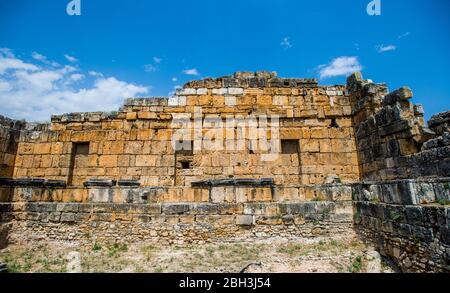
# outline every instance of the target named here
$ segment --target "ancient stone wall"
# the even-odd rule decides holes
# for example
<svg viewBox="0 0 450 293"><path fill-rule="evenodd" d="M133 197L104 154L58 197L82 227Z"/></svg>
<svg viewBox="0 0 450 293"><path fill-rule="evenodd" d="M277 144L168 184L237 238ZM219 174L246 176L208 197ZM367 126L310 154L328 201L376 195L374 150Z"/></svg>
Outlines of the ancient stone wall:
<svg viewBox="0 0 450 293"><path fill-rule="evenodd" d="M450 188L450 138L449 128L450 112L443 113L433 116L429 123L429 127L425 125L422 106L411 104L412 92L407 86L389 93L386 84L377 84L365 79L358 73L349 77L347 85L351 98L356 143L361 174L361 182L354 185L353 192L355 211L355 227L362 237L375 243L382 254L395 262L403 272L450 272L450 224L449 220Z"/></svg>
<svg viewBox="0 0 450 293"><path fill-rule="evenodd" d="M13 120L2 116L0 116L0 177L12 177L14 170L14 166L17 149L19 141L20 131L24 126L26 122Z"/></svg>
<svg viewBox="0 0 450 293"><path fill-rule="evenodd" d="M9 223L12 227L8 240L12 243L34 239L39 240L70 240L92 245L94 241L110 242L145 241L176 244L193 243L246 241L278 239L299 239L313 237L341 237L354 236L352 217L353 213L351 200L333 201L317 201L292 203L272 202L234 202L150 203L113 203L103 202L81 203L67 203L32 201L24 197L21 201L5 203L0 203L0 223ZM36 188L22 188L22 194L37 193ZM106 188L98 193L113 194L115 190ZM213 194L212 198L218 197Z"/></svg>
<svg viewBox="0 0 450 293"><path fill-rule="evenodd" d="M409 88L404 87L389 93L385 84L376 84L368 80L364 80L360 74L355 74L349 77L347 87L350 92L352 102L353 120L362 180L372 181L427 177L447 177L450 173L450 143L448 129L449 112L437 116L429 122L434 129L440 129L437 133L428 128L424 123L422 106L413 104L409 101L413 95Z"/></svg>
<svg viewBox="0 0 450 293"><path fill-rule="evenodd" d="M422 107L411 103L412 92L407 86L389 93L386 85L364 80L359 72L350 76L346 86L319 86L315 79L286 79L267 72L239 72L231 76L189 82L171 98L129 98L118 112L76 113L53 116L51 124L18 124L7 119L1 120L0 139L2 165L0 179L0 243L35 240L72 240L89 244L95 241L149 241L175 244L233 241L245 241L352 235L355 231L362 237L376 244L382 254L390 258L404 271L449 271L450 205L450 112L437 114L425 125Z"/></svg>
<svg viewBox="0 0 450 293"><path fill-rule="evenodd" d="M356 229L363 238L372 241L384 256L394 261L400 270L407 272L450 272L450 209L448 205L450 201L450 178L431 180L402 180L365 184L356 184L353 191Z"/></svg>
<svg viewBox="0 0 450 293"><path fill-rule="evenodd" d="M274 178L276 185L321 184L331 175L344 182L355 182L359 180L359 172L351 118L350 102L343 86L327 87L318 86L314 79L282 79L268 73L241 73L217 79L207 79L189 83L172 98L129 99L117 113L76 113L52 117L51 129L24 138L19 145L14 178L32 177L66 181L71 186L80 186L90 178L139 181L143 186L190 186L193 181L233 177L238 178ZM175 151L171 138L181 133L183 143L194 144L193 152ZM195 135L199 132L199 137L219 143L208 150L204 141L197 142ZM265 161L261 155L276 150L280 153L274 158Z"/></svg>

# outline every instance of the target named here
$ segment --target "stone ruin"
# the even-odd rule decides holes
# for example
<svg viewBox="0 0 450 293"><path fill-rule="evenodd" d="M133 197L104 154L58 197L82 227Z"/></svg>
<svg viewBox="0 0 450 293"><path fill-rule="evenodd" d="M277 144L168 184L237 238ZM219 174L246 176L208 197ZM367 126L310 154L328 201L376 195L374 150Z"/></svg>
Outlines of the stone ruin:
<svg viewBox="0 0 450 293"><path fill-rule="evenodd" d="M450 111L436 115L425 125L423 107L411 103L412 91L406 87L390 92L386 85L364 80L359 72L351 75L346 85L320 86L315 79L281 78L270 72L238 72L231 76L189 82L171 98L131 98L116 112L75 113L52 116L50 124L34 124L0 117L0 247L12 243L57 240L91 243L95 241L148 241L171 244L296 239L354 234L374 244L383 256L390 259L404 272L450 272Z"/></svg>

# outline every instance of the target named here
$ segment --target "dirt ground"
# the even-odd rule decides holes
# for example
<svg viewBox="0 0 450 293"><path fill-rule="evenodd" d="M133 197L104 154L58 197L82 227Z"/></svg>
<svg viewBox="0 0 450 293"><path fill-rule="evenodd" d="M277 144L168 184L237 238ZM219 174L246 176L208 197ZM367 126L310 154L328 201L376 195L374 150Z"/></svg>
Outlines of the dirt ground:
<svg viewBox="0 0 450 293"><path fill-rule="evenodd" d="M373 270L374 260L366 257L374 253L372 249L356 239L320 239L299 242L278 242L206 244L199 246L166 246L142 243L108 245L99 243L93 243L89 246L80 247L72 243L58 242L37 244L11 245L0 251L0 261L7 264L9 272L147 272L154 273L177 272L195 273L200 272L211 272L236 273L240 272L246 267L245 272L278 273L330 273L338 272L349 273L361 273ZM389 268L384 266L378 258L375 262L375 267L382 272L391 272Z"/></svg>

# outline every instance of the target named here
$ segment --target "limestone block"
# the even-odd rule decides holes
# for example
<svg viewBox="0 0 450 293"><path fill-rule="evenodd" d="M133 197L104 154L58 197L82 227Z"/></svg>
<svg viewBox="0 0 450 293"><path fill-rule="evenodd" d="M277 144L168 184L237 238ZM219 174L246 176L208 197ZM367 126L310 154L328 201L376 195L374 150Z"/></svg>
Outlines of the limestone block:
<svg viewBox="0 0 450 293"><path fill-rule="evenodd" d="M150 129L146 129L148 130L138 130L136 135L136 139L139 140L147 141L153 138L154 134L154 132Z"/></svg>
<svg viewBox="0 0 450 293"><path fill-rule="evenodd" d="M137 113L135 112L129 112L131 113L126 113L126 120L136 120L137 118Z"/></svg>
<svg viewBox="0 0 450 293"><path fill-rule="evenodd" d="M294 140L301 139L303 135L301 129L297 128L283 128L282 130L281 128L280 135L281 139L288 140Z"/></svg>
<svg viewBox="0 0 450 293"><path fill-rule="evenodd" d="M217 96L212 98L212 105L213 107L222 108L225 104L225 97L221 96Z"/></svg>
<svg viewBox="0 0 450 293"><path fill-rule="evenodd" d="M197 90L192 88L187 88L183 89L177 90L177 95L181 95L186 96L191 95L195 95L197 94Z"/></svg>
<svg viewBox="0 0 450 293"><path fill-rule="evenodd" d="M316 118L318 115L318 113L316 109L294 109L294 117L297 118Z"/></svg>
<svg viewBox="0 0 450 293"><path fill-rule="evenodd" d="M158 118L157 114L153 112L138 112L138 117L139 119L148 120L154 120Z"/></svg>
<svg viewBox="0 0 450 293"><path fill-rule="evenodd" d="M206 88L198 88L196 94L199 95L207 95L208 93L208 89Z"/></svg>
<svg viewBox="0 0 450 293"><path fill-rule="evenodd" d="M311 138L321 138L319 139L329 138L329 132L327 128L323 127L319 128L311 128Z"/></svg>
<svg viewBox="0 0 450 293"><path fill-rule="evenodd" d="M272 96L268 95L265 95L257 97L257 102L256 100L257 105L262 106L268 106L272 105Z"/></svg>
<svg viewBox="0 0 450 293"><path fill-rule="evenodd" d="M311 153L318 152L320 151L319 140L313 139L302 139L304 140L300 140L300 148L301 152L309 152Z"/></svg>
<svg viewBox="0 0 450 293"><path fill-rule="evenodd" d="M228 89L226 88L221 88L217 89L212 89L212 94L215 95L224 95L228 93Z"/></svg>
<svg viewBox="0 0 450 293"><path fill-rule="evenodd" d="M64 143L60 142L54 142L53 144L52 142L51 150L51 154L56 155L62 154L63 153L63 149Z"/></svg>
<svg viewBox="0 0 450 293"><path fill-rule="evenodd" d="M446 202L450 202L450 182L446 181L448 182L442 182L434 183L434 188L435 192L436 200ZM449 213L449 218L450 216L450 211Z"/></svg>
<svg viewBox="0 0 450 293"><path fill-rule="evenodd" d="M231 95L243 95L244 93L244 89L242 88L234 88L230 87L229 89L228 87L228 94Z"/></svg>
<svg viewBox="0 0 450 293"><path fill-rule="evenodd" d="M436 196L434 187L432 183L418 182L414 183L412 183L413 190L419 204L428 204L432 203L436 201Z"/></svg>
<svg viewBox="0 0 450 293"><path fill-rule="evenodd" d="M286 96L273 96L273 105L281 106L288 105L288 97Z"/></svg>
<svg viewBox="0 0 450 293"><path fill-rule="evenodd" d="M30 154L30 155L34 153L34 147L35 145L31 143L27 143L21 142L20 144L19 142L17 153L20 154L24 155L25 154Z"/></svg>
<svg viewBox="0 0 450 293"><path fill-rule="evenodd" d="M335 151L339 151L335 149L333 149L330 139L322 139L319 141L320 147L320 152L323 153L327 153Z"/></svg>
<svg viewBox="0 0 450 293"><path fill-rule="evenodd" d="M279 205L276 203L246 203L248 204L244 204L244 213L248 215L260 215L271 216L275 216L279 215Z"/></svg>
<svg viewBox="0 0 450 293"><path fill-rule="evenodd" d="M241 109L246 107L253 106L255 103L255 98L253 96L247 95L246 96L242 96L237 99L237 105L241 106L243 107L239 109Z"/></svg>
<svg viewBox="0 0 450 293"><path fill-rule="evenodd" d="M391 105L401 101L406 101L412 98L413 94L410 88L406 87L402 87L402 88L396 90L390 93L384 97L383 105Z"/></svg>
<svg viewBox="0 0 450 293"><path fill-rule="evenodd" d="M169 98L168 102L168 106L178 106L179 104L179 97L177 96L173 96Z"/></svg>
<svg viewBox="0 0 450 293"><path fill-rule="evenodd" d="M215 187L211 189L211 201L214 203L221 203L225 202L226 194L226 188L224 187Z"/></svg>
<svg viewBox="0 0 450 293"><path fill-rule="evenodd" d="M417 146L417 144L415 144L413 140L409 139L399 139L398 142L400 149L400 154L403 155L408 155L417 153L419 150Z"/></svg>
<svg viewBox="0 0 450 293"><path fill-rule="evenodd" d="M225 96L225 105L228 106L235 106L237 103L236 96Z"/></svg>
<svg viewBox="0 0 450 293"><path fill-rule="evenodd" d="M185 96L178 96L178 106L186 106L187 104L187 97Z"/></svg>
<svg viewBox="0 0 450 293"><path fill-rule="evenodd" d="M342 186L336 185L331 187L331 200L336 201L351 201L352 199L352 190L351 186L347 186L343 185Z"/></svg>
<svg viewBox="0 0 450 293"><path fill-rule="evenodd" d="M112 142L106 141L108 142L103 142L102 147L102 154L108 155L115 154L115 155L124 153L124 142L122 141L116 141Z"/></svg>
<svg viewBox="0 0 450 293"><path fill-rule="evenodd" d="M71 223L75 222L76 217L74 216L77 214L71 213L62 213L60 219L61 222Z"/></svg>
<svg viewBox="0 0 450 293"><path fill-rule="evenodd" d="M178 215L189 214L190 209L190 205L188 204L163 204L162 207L162 213L168 215Z"/></svg>
<svg viewBox="0 0 450 293"><path fill-rule="evenodd" d="M255 216L251 215L237 215L236 218L236 225L243 226L253 226L255 223Z"/></svg>
<svg viewBox="0 0 450 293"><path fill-rule="evenodd" d="M286 112L286 117L289 118L293 118L294 116L294 110L292 109L287 109Z"/></svg>
<svg viewBox="0 0 450 293"><path fill-rule="evenodd" d="M352 127L352 119L350 118L337 118L336 121L337 125L341 128L348 127Z"/></svg>
<svg viewBox="0 0 450 293"><path fill-rule="evenodd" d="M93 188L88 190L88 200L89 202L98 203L112 203L114 198L114 190L111 188Z"/></svg>
<svg viewBox="0 0 450 293"><path fill-rule="evenodd" d="M141 154L143 149L144 143L141 141L127 141L129 142L125 142L124 151L125 155L126 154L134 155Z"/></svg>
<svg viewBox="0 0 450 293"><path fill-rule="evenodd" d="M102 167L117 167L118 163L118 156L116 155L103 155L99 156L99 166Z"/></svg>
<svg viewBox="0 0 450 293"><path fill-rule="evenodd" d="M137 155L136 158L136 166L139 167L147 167L156 166L156 161L158 157L159 156L153 155Z"/></svg>
<svg viewBox="0 0 450 293"><path fill-rule="evenodd" d="M34 154L38 155L41 154L50 154L51 152L51 148L52 144L50 143L39 143L34 146Z"/></svg>

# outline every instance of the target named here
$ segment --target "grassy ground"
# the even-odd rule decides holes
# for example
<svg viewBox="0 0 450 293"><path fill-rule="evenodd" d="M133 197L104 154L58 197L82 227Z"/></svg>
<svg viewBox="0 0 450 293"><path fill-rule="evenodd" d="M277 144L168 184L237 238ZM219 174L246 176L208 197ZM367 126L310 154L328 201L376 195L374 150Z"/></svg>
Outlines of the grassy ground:
<svg viewBox="0 0 450 293"><path fill-rule="evenodd" d="M236 272L253 263L246 272L351 272L355 273L364 272L365 266L364 252L367 248L361 242L354 240L323 240L309 243L253 243L231 244L207 244L199 246L180 247L176 246L162 246L142 243L129 245L121 244L109 245L93 242L91 246L80 247L65 243L58 243L26 245L11 245L0 252L0 261L7 263L10 272L65 272L69 271L96 272Z"/></svg>

